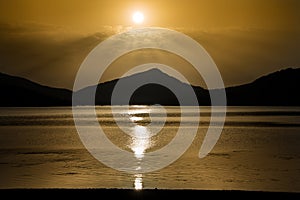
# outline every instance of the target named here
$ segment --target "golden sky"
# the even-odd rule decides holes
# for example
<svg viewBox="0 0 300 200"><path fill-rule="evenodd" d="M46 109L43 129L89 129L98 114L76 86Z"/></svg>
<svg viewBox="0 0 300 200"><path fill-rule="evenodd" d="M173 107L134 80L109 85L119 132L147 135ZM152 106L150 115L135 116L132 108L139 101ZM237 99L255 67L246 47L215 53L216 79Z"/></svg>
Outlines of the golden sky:
<svg viewBox="0 0 300 200"><path fill-rule="evenodd" d="M138 10L144 13L145 19L143 26L155 26L175 29L187 34L197 40L208 52L217 64L226 85L235 85L249 82L262 75L285 67L300 67L300 11L300 1L296 0L179 0L45 0L14 0L10 1L0 0L0 71L6 73L22 76L46 85L71 88L77 71L82 61L92 48L109 36L134 25L131 18L133 12ZM182 67L181 72L194 84L200 84L193 75L195 71ZM118 77L120 70L111 70L102 80L108 80Z"/></svg>
<svg viewBox="0 0 300 200"><path fill-rule="evenodd" d="M273 28L286 29L295 28L299 29L299 10L300 2L297 0L203 0L91 0L87 1L79 0L14 0L10 1L2 0L0 3L0 18L2 22L32 22L50 24L63 26L84 31L88 30L96 31L104 25L115 26L119 25L124 26L128 26L132 25L131 14L134 10L140 10L145 13L146 18L145 25L150 26L176 27L209 28L238 27Z"/></svg>

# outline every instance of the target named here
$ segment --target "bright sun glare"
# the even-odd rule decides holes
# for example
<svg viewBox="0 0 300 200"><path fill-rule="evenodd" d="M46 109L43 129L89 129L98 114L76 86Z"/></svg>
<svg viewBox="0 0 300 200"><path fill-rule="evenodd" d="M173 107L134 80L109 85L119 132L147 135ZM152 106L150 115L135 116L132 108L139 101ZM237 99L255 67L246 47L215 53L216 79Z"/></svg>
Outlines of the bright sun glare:
<svg viewBox="0 0 300 200"><path fill-rule="evenodd" d="M133 13L132 18L132 19L135 24L139 24L143 23L144 19L144 14L142 12L138 11L137 11Z"/></svg>

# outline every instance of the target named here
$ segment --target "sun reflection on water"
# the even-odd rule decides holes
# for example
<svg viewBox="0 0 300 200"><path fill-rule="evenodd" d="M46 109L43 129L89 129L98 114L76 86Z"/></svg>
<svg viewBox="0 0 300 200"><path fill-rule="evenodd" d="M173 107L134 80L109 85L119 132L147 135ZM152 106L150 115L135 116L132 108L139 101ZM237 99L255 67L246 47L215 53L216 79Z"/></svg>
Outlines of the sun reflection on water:
<svg viewBox="0 0 300 200"><path fill-rule="evenodd" d="M132 137L132 142L130 145L130 147L134 154L136 158L141 159L144 157L145 150L151 147L150 132L149 134L148 128L140 125L137 125L132 128L133 129L134 137Z"/></svg>
<svg viewBox="0 0 300 200"><path fill-rule="evenodd" d="M132 129L134 130L134 134L138 137L133 137L132 139L131 148L134 153L135 157L140 160L142 160L146 149L150 148L151 144L150 137L140 137L143 136L147 136L149 133L146 127L140 126L141 125L137 125ZM142 174L135 174L134 186L135 190L142 190L143 188L143 183Z"/></svg>
<svg viewBox="0 0 300 200"><path fill-rule="evenodd" d="M143 183L142 174L137 174L135 175L134 186L135 190L142 190L143 188Z"/></svg>
<svg viewBox="0 0 300 200"><path fill-rule="evenodd" d="M143 117L132 116L131 118L130 116L130 120L133 122L138 122L144 119L143 118Z"/></svg>
<svg viewBox="0 0 300 200"><path fill-rule="evenodd" d="M163 128L166 121L167 116L165 108L163 106L155 105L153 106L130 106L131 109L123 112L124 116L128 117L127 119L128 125L126 130L126 134L130 136L130 139L127 147L132 151L136 159L136 163L135 168L136 172L133 183L135 189L139 190L143 189L143 181L141 172L140 172L142 168L149 165L144 163L146 160L145 156L148 151L156 144L157 137L155 137Z"/></svg>
<svg viewBox="0 0 300 200"><path fill-rule="evenodd" d="M133 110L130 111L130 121L133 122L133 126L131 128L131 142L129 146L129 148L133 151L134 155L138 160L142 161L145 155L146 150L150 148L154 144L151 140L152 134L151 136L151 132L149 129L146 125L144 126L140 124L136 124L144 120L144 117L139 116L135 116L135 114L142 114L149 113L150 111L151 110L143 107L141 110L141 108ZM134 177L134 182L133 182L135 191L136 190L142 190L143 188L143 178L142 174L135 174Z"/></svg>

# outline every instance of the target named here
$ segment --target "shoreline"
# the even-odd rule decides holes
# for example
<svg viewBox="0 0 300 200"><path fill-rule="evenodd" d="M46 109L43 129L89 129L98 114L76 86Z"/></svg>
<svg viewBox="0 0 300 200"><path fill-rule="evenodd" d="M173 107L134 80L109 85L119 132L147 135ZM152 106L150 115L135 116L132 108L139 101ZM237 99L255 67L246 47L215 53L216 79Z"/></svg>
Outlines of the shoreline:
<svg viewBox="0 0 300 200"><path fill-rule="evenodd" d="M182 189L144 189L140 190L130 189L124 189L82 188L83 189L75 188L27 188L29 189L23 188L14 188L10 189L0 189L0 192L4 195L8 195L11 197L21 197L18 195L22 195L22 198L27 197L42 197L39 195L46 195L46 197L50 197L57 198L57 195L68 195L72 196L83 195L87 197L95 197L86 195L101 195L98 197L106 197L113 198L117 197L125 199L147 199L162 198L164 199L172 197L172 196L182 198L203 198L203 196L211 198L217 197L228 198L226 197L235 198L263 198L296 199L300 199L300 192L261 191L234 190L204 190Z"/></svg>

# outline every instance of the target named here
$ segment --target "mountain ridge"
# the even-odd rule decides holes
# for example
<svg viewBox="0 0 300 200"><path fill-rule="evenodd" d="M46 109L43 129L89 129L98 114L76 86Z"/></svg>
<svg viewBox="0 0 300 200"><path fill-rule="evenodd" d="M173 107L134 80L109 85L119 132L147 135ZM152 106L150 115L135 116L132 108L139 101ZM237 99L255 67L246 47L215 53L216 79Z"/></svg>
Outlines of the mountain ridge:
<svg viewBox="0 0 300 200"><path fill-rule="evenodd" d="M260 77L249 83L225 88L227 100L229 106L300 106L299 88L300 82L300 68L286 68ZM1 93L0 106L4 107L35 106L72 106L72 91L67 89L50 87L39 84L24 78L8 75L0 72L0 89ZM135 91L129 101L129 104L143 104L148 105L156 104L167 105L178 105L178 101L175 95L167 88L157 84L151 83L142 86ZM189 85L153 67L152 69L121 78L124 84L134 84L141 81L161 81L172 85L182 96ZM89 90L97 87L95 99L96 105L111 105L111 97L114 87L119 80L119 78L96 85L89 86L74 92L74 95L82 95ZM209 106L210 102L209 91L199 86L191 86L196 94L199 105ZM120 105L128 104L124 99L121 98L116 100L115 104ZM89 105L94 102L88 102L84 101L75 102L76 105ZM188 99L185 105L193 105L193 101ZM217 89L211 91L217 91Z"/></svg>
<svg viewBox="0 0 300 200"><path fill-rule="evenodd" d="M1 95L0 102L0 106L6 107L15 106L17 107L22 106L30 106L34 107L39 106L65 106L70 105L72 93L70 90L62 88L55 88L39 84L27 79L20 77L8 75L0 72L0 89Z"/></svg>

